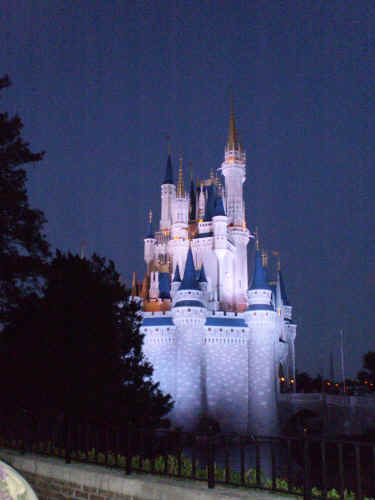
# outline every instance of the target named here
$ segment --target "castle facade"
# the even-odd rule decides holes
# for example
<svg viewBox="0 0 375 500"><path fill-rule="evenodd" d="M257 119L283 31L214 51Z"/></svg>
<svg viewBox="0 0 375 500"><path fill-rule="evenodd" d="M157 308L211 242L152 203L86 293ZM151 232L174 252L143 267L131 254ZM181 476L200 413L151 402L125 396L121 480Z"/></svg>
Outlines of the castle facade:
<svg viewBox="0 0 375 500"><path fill-rule="evenodd" d="M154 367L154 380L160 382L160 388L171 395L176 404L169 417L173 425L188 430L196 429L204 417L218 422L222 431L270 435L278 433L277 401L280 373L292 388L295 377L295 363L294 346L296 327L292 320L292 309L288 302L280 267L274 282L269 282L264 253L260 251L258 237L250 232L246 224L243 188L246 178L246 155L237 137L233 107L230 114L229 135L221 166L205 180L190 183L190 189L185 190L181 158L177 182L175 184L170 151L167 160L165 177L161 187L161 215L159 227L154 232L151 217L149 230L144 241L144 254L147 270L141 289L137 291L133 283L133 295L142 296L143 323L140 330L144 335L144 353ZM256 246L252 275L249 283L248 252L254 241Z"/></svg>

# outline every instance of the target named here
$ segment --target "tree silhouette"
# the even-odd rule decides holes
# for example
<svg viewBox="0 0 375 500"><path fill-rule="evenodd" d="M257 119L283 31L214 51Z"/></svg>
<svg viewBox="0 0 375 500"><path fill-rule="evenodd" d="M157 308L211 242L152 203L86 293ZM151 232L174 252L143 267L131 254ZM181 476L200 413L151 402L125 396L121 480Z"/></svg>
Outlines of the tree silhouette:
<svg viewBox="0 0 375 500"><path fill-rule="evenodd" d="M152 379L152 366L144 359L142 351L143 336L139 332L140 319L138 303L134 302L121 284L113 263L95 255L89 260L74 255L57 253L49 268L42 298L34 296L23 302L22 306L13 311L8 326L4 329L0 357L0 367L5 395L8 406L25 408L34 414L48 413L57 414L63 412L80 418L123 423L129 421L143 425L157 425L172 406L170 397L161 393Z"/></svg>
<svg viewBox="0 0 375 500"><path fill-rule="evenodd" d="M45 153L33 153L29 148L29 144L23 141L21 134L23 125L21 119L16 115L10 118L7 112L0 113L0 324L6 323L8 311L27 295L36 291L40 285L39 280L45 260L49 252L49 246L42 231L45 218L41 211L30 208L27 195L26 186L27 174L23 167L40 161ZM8 87L10 83L8 76L0 78L0 91Z"/></svg>

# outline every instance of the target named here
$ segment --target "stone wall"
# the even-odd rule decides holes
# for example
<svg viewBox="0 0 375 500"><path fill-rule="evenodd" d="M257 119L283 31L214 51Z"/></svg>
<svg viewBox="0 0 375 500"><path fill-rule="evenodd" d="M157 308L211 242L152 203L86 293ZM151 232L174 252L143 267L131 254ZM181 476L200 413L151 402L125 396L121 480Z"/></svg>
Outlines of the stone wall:
<svg viewBox="0 0 375 500"><path fill-rule="evenodd" d="M79 463L65 464L64 460L29 454L22 455L18 452L11 450L0 450L0 459L13 467L30 483L40 500L183 500L234 500L238 499L257 500L287 500L288 496L269 493L256 490L242 490L219 487L209 490L206 483L188 480L177 480L148 475L134 474L126 476L123 470L115 470L108 467Z"/></svg>

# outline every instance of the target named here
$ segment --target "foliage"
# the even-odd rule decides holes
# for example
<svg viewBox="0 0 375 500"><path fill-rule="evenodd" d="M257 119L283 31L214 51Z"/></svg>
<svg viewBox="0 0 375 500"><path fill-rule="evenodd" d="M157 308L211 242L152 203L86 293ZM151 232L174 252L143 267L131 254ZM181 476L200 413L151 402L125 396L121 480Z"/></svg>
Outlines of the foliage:
<svg viewBox="0 0 375 500"><path fill-rule="evenodd" d="M23 125L21 119L16 115L11 117L5 112L0 114L0 323L6 322L8 311L18 304L24 297L36 292L39 287L39 279L43 271L43 265L49 253L49 246L42 231L45 220L43 213L30 207L27 195L26 186L27 174L24 167L32 165L42 160L44 153L33 153L30 149L28 143L24 142L21 136ZM0 91L10 86L9 77L0 78Z"/></svg>
<svg viewBox="0 0 375 500"><path fill-rule="evenodd" d="M0 358L3 386L10 406L26 408L34 415L43 414L57 415L63 413L71 418L116 422L132 421L142 425L156 425L171 407L170 397L163 395L152 381L152 366L144 359L142 351L143 336L139 333L140 317L138 304L130 299L129 294L120 283L113 263L95 255L89 260L74 255L57 252L48 270L42 298L34 296L11 314L9 324L3 331Z"/></svg>
<svg viewBox="0 0 375 500"><path fill-rule="evenodd" d="M132 457L131 463L133 472L137 472L154 473L159 475L178 476L179 472L178 461L177 457L173 455L161 456L155 456L153 467L150 458L142 458L138 455ZM72 460L86 461L111 466L126 467L126 457L120 454L110 453L106 457L104 453L98 452L93 448L86 453L81 451L75 452L71 455ZM275 483L276 489L281 493L299 495L303 495L303 489L293 483L289 484L287 478L276 478ZM191 460L182 454L180 458L181 462L180 474L179 478L184 478L189 479L193 478L193 466ZM245 473L245 487L257 487L256 472L254 468L249 468ZM201 465L197 459L195 464L196 474L196 479L201 480L208 480L208 468ZM226 486L241 486L241 477L240 473L229 469L229 482ZM53 456L65 458L66 449L53 447L50 442L47 447L47 454ZM214 473L216 482L225 483L225 470L219 467L214 463ZM261 489L272 489L272 479L266 478L261 472L260 477ZM332 488L327 491L327 498L335 500L341 497L338 489ZM355 493L346 489L343 492L345 500L355 500ZM313 485L312 490L312 496L318 498L322 498L322 490ZM364 497L364 500L372 500L368 497ZM167 467L165 470L165 462L167 459ZM44 452L43 443L40 443Z"/></svg>
<svg viewBox="0 0 375 500"><path fill-rule="evenodd" d="M359 371L357 375L358 380L363 384L368 385L374 391L375 381L375 352L370 351L363 355L363 370Z"/></svg>

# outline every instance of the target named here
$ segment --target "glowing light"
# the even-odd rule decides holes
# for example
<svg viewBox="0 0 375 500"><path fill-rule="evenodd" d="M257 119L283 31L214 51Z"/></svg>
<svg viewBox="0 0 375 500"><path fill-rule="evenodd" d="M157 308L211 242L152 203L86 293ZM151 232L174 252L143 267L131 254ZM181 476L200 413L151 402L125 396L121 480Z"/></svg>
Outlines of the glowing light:
<svg viewBox="0 0 375 500"><path fill-rule="evenodd" d="M291 380L290 378L290 383L293 384L295 383L293 382L295 382L293 378Z"/></svg>
<svg viewBox="0 0 375 500"><path fill-rule="evenodd" d="M281 382L285 382L285 378L283 377L281 377L280 380Z"/></svg>

